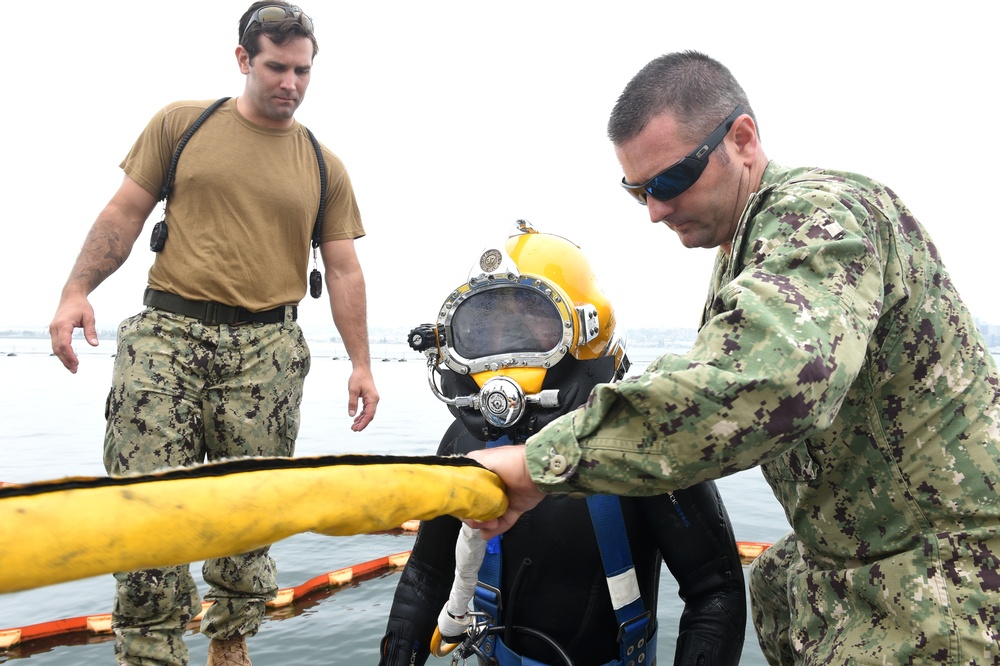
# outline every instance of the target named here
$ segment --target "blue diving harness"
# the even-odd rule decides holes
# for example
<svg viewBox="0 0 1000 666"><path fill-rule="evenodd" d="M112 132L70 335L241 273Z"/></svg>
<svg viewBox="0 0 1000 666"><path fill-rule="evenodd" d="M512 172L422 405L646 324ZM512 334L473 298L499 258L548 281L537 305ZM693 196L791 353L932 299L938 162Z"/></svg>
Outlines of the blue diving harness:
<svg viewBox="0 0 1000 666"><path fill-rule="evenodd" d="M618 625L619 658L600 666L639 666L653 663L656 652L656 632L647 637L651 618L642 601L632 559L620 503L616 496L594 495L587 498L588 507L595 532ZM474 597L475 608L490 617L494 626L499 624L501 565L501 534L488 542ZM491 632L480 646L481 652L501 666L547 666L541 662L517 654L504 644L498 632ZM506 436L486 444L490 447L512 443Z"/></svg>

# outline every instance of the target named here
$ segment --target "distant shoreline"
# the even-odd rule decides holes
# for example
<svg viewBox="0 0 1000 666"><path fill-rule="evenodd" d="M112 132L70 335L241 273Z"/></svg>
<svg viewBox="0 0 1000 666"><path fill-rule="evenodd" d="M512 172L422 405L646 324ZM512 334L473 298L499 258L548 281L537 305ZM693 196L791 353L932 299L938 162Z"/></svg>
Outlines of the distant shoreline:
<svg viewBox="0 0 1000 666"><path fill-rule="evenodd" d="M680 328L640 328L624 331L627 342L630 346L651 348L671 346L680 343L692 344L698 335L696 329ZM405 344L407 331L403 329L389 329L384 328L370 330L369 341L370 346L389 344ZM37 340L50 338L46 329L10 329L0 331L0 340ZM981 322L977 322L990 353L1000 354L1000 327ZM329 331L307 332L307 339L335 342L340 342L340 338L335 335L331 336ZM97 337L102 340L114 340L117 334L117 330L100 330ZM75 331L74 340L83 340L82 331Z"/></svg>
<svg viewBox="0 0 1000 666"><path fill-rule="evenodd" d="M624 332L628 342L642 346L661 346L667 343L684 342L694 342L698 333L695 329L677 328L641 328ZM381 329L370 330L369 344L387 344L406 343L407 330L401 329L395 330ZM28 329L16 330L0 330L0 339L50 339L47 330ZM306 335L307 339L321 340L335 342L341 341L338 336L320 331ZM97 335L100 340L113 340L117 334L117 330L98 330ZM76 330L73 337L74 340L83 340L82 331Z"/></svg>

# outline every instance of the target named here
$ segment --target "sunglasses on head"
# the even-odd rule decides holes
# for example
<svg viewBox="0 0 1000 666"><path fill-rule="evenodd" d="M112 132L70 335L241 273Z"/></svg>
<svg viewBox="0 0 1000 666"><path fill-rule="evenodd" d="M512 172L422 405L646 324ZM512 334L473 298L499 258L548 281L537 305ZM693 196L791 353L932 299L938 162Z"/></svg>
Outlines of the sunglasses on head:
<svg viewBox="0 0 1000 666"><path fill-rule="evenodd" d="M641 205L647 205L647 197L651 196L664 202L678 196L692 186L698 179L708 164L710 154L722 141L736 120L743 112L743 105L738 105L728 117L702 142L688 155L642 184L630 184L624 177L621 184Z"/></svg>
<svg viewBox="0 0 1000 666"><path fill-rule="evenodd" d="M311 18L307 15L298 6L270 5L257 9L250 17L244 29L244 36L251 25L256 22L262 24L272 22L278 22L288 18L292 18L298 20L303 29L308 33L312 33L314 27Z"/></svg>

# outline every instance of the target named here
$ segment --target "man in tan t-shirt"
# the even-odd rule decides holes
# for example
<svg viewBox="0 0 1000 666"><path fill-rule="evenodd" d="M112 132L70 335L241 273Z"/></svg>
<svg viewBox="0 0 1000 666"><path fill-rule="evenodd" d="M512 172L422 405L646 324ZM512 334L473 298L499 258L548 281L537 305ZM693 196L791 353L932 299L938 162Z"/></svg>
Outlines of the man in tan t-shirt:
<svg viewBox="0 0 1000 666"><path fill-rule="evenodd" d="M297 304L306 293L311 243L319 245L333 317L352 362L348 406L356 432L372 421L379 398L371 372L367 335L365 282L353 242L365 233L347 172L338 158L323 147L292 116L304 97L317 47L311 19L297 7L280 2L255 2L241 17L236 59L245 79L244 93L215 107L186 143L174 169L169 167L184 136L212 102L171 103L154 116L121 165L125 173L123 183L93 225L64 289L50 329L53 351L72 373L79 364L70 342L75 328L82 328L89 344L97 345L95 316L87 296L125 261L158 199L167 194L163 220L155 227L151 247L156 251L144 298L146 309L120 324L113 383L106 406L105 466L110 475L136 474L234 457L293 455L303 383L310 366L309 350L296 320ZM188 651L182 639L187 624L200 610L198 593L187 565L118 574L113 619L118 664L188 664ZM259 630L265 603L277 590L274 564L266 547L240 556L207 560L202 571L213 603L202 621L202 632L210 637L208 664L250 664L244 639ZM315 297L323 288L315 262L310 282Z"/></svg>

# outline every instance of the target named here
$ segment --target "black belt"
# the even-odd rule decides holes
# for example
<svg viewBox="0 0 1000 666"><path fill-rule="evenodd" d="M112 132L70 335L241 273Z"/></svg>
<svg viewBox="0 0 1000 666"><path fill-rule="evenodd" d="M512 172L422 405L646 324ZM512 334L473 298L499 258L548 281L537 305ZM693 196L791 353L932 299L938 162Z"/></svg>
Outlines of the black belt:
<svg viewBox="0 0 1000 666"><path fill-rule="evenodd" d="M280 323L287 320L295 321L297 317L297 306L279 306L262 312L252 312L237 306L231 306L209 301L192 301L171 293L146 288L143 301L144 305L181 315L196 318L209 325L224 324L263 323Z"/></svg>

